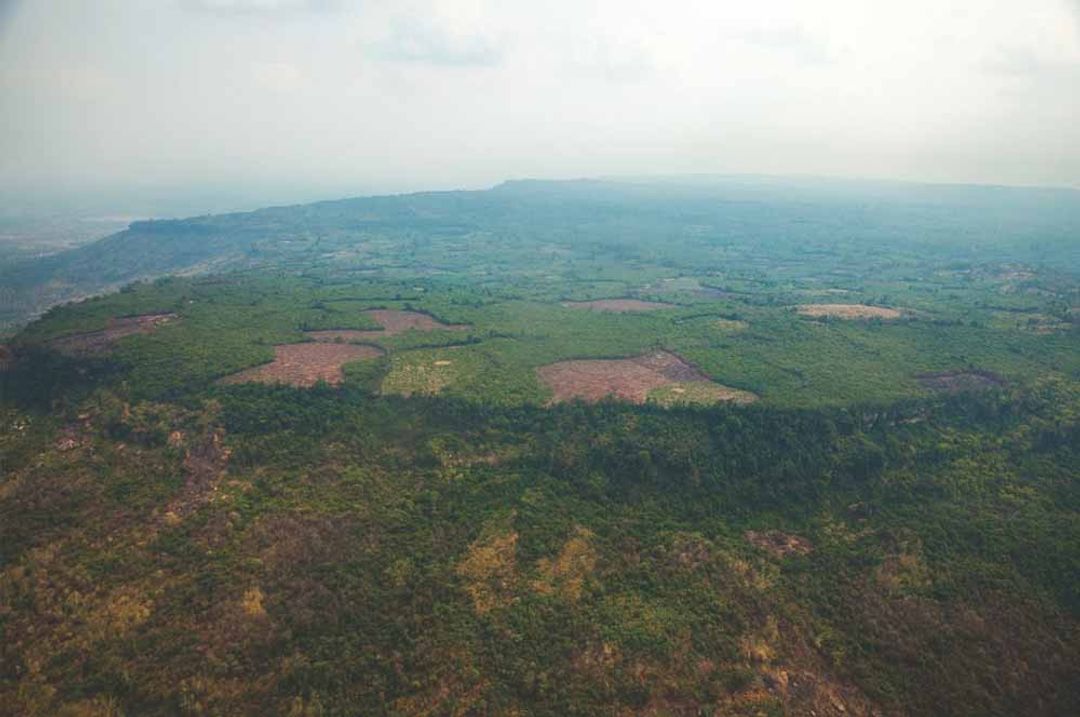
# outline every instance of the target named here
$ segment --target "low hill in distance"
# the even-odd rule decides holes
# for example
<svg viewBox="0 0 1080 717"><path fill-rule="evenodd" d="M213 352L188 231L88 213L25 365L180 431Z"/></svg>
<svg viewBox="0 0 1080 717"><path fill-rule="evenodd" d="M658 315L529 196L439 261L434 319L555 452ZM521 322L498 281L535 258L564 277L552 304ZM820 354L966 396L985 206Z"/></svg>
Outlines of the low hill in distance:
<svg viewBox="0 0 1080 717"><path fill-rule="evenodd" d="M493 273L529 274L544 271L591 270L615 259L623 263L662 263L675 269L768 271L786 277L799 265L811 273L823 259L839 266L876 257L882 250L916 268L923 259L962 268L1009 261L1075 271L1080 267L1080 252L1074 238L1080 230L1080 192L1066 190L740 177L680 177L664 179L507 182L487 191L443 192L339 200L177 220L141 221L100 241L45 257L11 262L0 270L0 325L21 322L55 303L119 287L134 280L180 273L193 275L254 268L341 273L356 271L382 277L446 274L482 278Z"/></svg>

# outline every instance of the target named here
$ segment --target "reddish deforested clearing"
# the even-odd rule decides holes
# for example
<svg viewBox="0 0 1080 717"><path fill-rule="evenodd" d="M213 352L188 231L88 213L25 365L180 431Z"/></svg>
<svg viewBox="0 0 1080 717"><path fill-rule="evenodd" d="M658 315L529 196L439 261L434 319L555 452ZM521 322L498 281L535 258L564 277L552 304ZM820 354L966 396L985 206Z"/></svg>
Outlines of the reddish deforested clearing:
<svg viewBox="0 0 1080 717"><path fill-rule="evenodd" d="M797 307L797 312L801 315L814 318L831 317L845 319L896 319L902 316L902 312L894 308L859 304L804 304Z"/></svg>
<svg viewBox="0 0 1080 717"><path fill-rule="evenodd" d="M546 365L537 369L538 376L554 393L551 402L556 403L578 399L593 403L609 397L644 404L652 390L673 384L707 384L723 388L713 383L697 369L675 354L665 351L657 351L644 355L623 359L572 360ZM718 394L717 400L724 400Z"/></svg>
<svg viewBox="0 0 1080 717"><path fill-rule="evenodd" d="M334 385L342 383L344 377L342 366L348 362L379 357L384 352L378 347L338 343L300 343L275 346L275 359L270 363L251 368L221 379L222 384L255 383L286 384L298 387L310 387L321 381Z"/></svg>
<svg viewBox="0 0 1080 717"><path fill-rule="evenodd" d="M428 314L414 311L383 309L376 309L363 312L384 328L376 330L359 330L347 329L307 331L306 335L318 342L359 342L379 339L413 330L420 331L433 331L438 330L461 331L467 330L470 326L463 324L444 324Z"/></svg>
<svg viewBox="0 0 1080 717"><path fill-rule="evenodd" d="M811 542L803 537L774 530L762 532L750 530L744 533L746 540L756 547L762 549L779 558L794 554L803 555L810 553L813 549Z"/></svg>
<svg viewBox="0 0 1080 717"><path fill-rule="evenodd" d="M177 315L173 313L160 313L114 318L110 319L106 328L101 330L64 336L50 340L46 345L60 352L70 354L79 354L98 353L108 350L117 340L130 335L151 333L160 327L177 319Z"/></svg>
<svg viewBox="0 0 1080 717"><path fill-rule="evenodd" d="M674 308L675 305L666 303L646 301L635 299L603 299L590 301L573 301L563 302L562 307L582 309L601 312L624 313L646 312L669 308Z"/></svg>
<svg viewBox="0 0 1080 717"><path fill-rule="evenodd" d="M918 374L916 377L923 386L932 390L953 393L991 388L1004 385L1004 379L989 371L973 369L955 370Z"/></svg>

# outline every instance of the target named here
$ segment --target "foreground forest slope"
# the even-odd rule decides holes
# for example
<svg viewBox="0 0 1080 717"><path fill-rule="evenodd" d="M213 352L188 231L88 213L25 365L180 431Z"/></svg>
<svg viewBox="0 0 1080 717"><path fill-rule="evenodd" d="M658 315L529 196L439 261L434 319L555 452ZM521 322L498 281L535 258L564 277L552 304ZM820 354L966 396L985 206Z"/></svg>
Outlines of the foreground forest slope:
<svg viewBox="0 0 1080 717"><path fill-rule="evenodd" d="M1080 402L1074 388L1049 382L1028 393L965 394L886 410L806 412L751 408L680 410L609 405L493 410L446 399L377 398L358 390L234 386L185 405L129 401L123 394L101 391L66 414L41 415L6 409L6 473L0 496L0 629L0 713L15 715L212 714L861 715L1065 715L1080 710L1078 460Z"/></svg>

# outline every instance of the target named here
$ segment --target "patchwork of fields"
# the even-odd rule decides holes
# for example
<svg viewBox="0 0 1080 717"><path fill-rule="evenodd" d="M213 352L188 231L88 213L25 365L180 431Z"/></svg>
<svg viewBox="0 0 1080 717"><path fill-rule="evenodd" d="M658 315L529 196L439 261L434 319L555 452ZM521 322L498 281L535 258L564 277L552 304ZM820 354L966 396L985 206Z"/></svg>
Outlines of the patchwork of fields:
<svg viewBox="0 0 1080 717"><path fill-rule="evenodd" d="M355 382L383 394L455 396L480 403L508 405L606 399L674 405L756 401L779 406L815 406L889 402L936 392L974 389L1049 375L1068 376L1077 370L1074 313L1058 309L1069 297L1041 291L1015 295L1012 278L973 278L948 301L933 300L941 290L916 284L890 292L889 303L868 303L881 289L845 290L842 303L804 304L805 290L768 286L722 295L701 292L710 276L589 287L589 293L618 292L619 298L567 299L552 295L543 283L476 291L461 283L419 280L408 286L377 280L267 280L255 275L225 275L208 279L172 278L52 311L12 342L16 352L39 348L86 353L129 367L128 384L145 396L159 396L248 381L279 382L300 387ZM1040 312L1057 312L1059 324L1003 325L996 317L1005 301ZM649 356L669 357L672 367L648 367Z"/></svg>

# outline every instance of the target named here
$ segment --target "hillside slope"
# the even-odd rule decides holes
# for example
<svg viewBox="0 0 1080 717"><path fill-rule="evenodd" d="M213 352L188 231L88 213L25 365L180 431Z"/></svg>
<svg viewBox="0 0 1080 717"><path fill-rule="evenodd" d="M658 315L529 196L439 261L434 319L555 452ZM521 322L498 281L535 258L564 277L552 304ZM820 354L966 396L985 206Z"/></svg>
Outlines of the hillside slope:
<svg viewBox="0 0 1080 717"><path fill-rule="evenodd" d="M1080 193L1067 190L1020 189L740 178L683 179L643 181L510 182L487 191L430 193L350 199L177 220L135 222L125 231L73 250L0 268L0 325L18 323L55 303L115 288L132 281L176 273L205 273L259 267L298 271L359 271L394 277L400 268L467 275L508 266L508 255L517 270L543 268L544 249L554 246L583 262L614 251L625 260L662 260L678 266L690 254L699 260L685 267L705 271L756 258L766 247L771 261L780 264L818 254L872 256L879 248L959 262L1018 261L1073 271L1080 267Z"/></svg>

